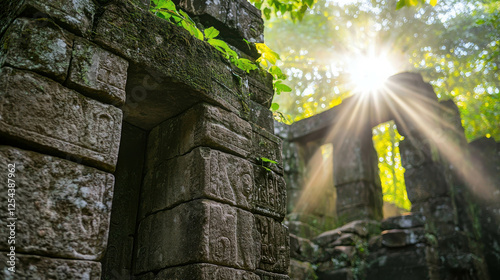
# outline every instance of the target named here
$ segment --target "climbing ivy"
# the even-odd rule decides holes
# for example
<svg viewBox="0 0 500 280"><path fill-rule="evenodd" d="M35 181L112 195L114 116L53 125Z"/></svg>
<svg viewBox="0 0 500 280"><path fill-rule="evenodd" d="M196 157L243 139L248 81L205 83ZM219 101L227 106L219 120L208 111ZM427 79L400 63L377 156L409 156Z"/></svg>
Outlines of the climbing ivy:
<svg viewBox="0 0 500 280"><path fill-rule="evenodd" d="M260 67L267 70L273 77L273 86L276 94L279 95L283 92L290 92L291 88L281 82L287 78L276 64L280 59L279 55L273 51L266 45L262 43L257 43L256 48L261 56L257 60L258 65L247 59L239 57L237 53L229 47L227 43L217 38L220 32L213 27L209 27L202 32L196 25L196 23L191 19L187 13L176 7L172 0L151 0L150 5L150 10L153 14L187 30L191 35L200 40L205 41L223 54L225 58L231 61L234 65L248 73L252 70L255 70ZM278 110L279 106L277 103L273 103L271 109L274 111ZM249 42L245 40L246 44Z"/></svg>

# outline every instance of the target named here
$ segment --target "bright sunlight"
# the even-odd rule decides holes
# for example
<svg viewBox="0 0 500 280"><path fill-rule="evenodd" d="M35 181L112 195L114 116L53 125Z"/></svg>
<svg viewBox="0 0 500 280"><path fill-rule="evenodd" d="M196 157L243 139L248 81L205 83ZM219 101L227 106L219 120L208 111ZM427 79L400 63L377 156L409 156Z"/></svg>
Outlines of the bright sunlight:
<svg viewBox="0 0 500 280"><path fill-rule="evenodd" d="M353 83L356 92L367 93L374 92L382 87L387 78L396 73L388 58L383 56L368 55L370 56L361 56L353 59L349 68L348 71L350 75L351 82Z"/></svg>

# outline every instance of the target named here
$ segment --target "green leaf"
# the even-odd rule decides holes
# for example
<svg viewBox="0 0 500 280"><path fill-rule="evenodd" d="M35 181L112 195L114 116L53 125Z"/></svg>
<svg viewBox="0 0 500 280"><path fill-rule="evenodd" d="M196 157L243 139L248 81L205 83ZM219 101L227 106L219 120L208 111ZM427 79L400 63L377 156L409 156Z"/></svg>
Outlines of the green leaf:
<svg viewBox="0 0 500 280"><path fill-rule="evenodd" d="M260 159L263 163L265 162L267 163L278 164L276 161L263 157L260 158Z"/></svg>
<svg viewBox="0 0 500 280"><path fill-rule="evenodd" d="M264 15L267 20L269 20L271 16L271 9L267 7L265 7L263 13L264 11Z"/></svg>
<svg viewBox="0 0 500 280"><path fill-rule="evenodd" d="M272 66L271 68L270 66L269 73L271 73L275 78L276 79L286 79L287 77L287 76L283 74L281 69L277 66Z"/></svg>
<svg viewBox="0 0 500 280"><path fill-rule="evenodd" d="M271 108L272 111L277 111L279 108L279 104L275 103L272 103Z"/></svg>
<svg viewBox="0 0 500 280"><path fill-rule="evenodd" d="M173 11L176 11L176 7L174 3L170 0L159 0L156 6L157 9L165 9Z"/></svg>
<svg viewBox="0 0 500 280"><path fill-rule="evenodd" d="M406 6L406 0L399 0L396 5L396 10L398 10Z"/></svg>
<svg viewBox="0 0 500 280"><path fill-rule="evenodd" d="M210 28L204 30L205 38L207 39L211 39L216 38L219 34L220 32L216 29L214 27L210 27Z"/></svg>
<svg viewBox="0 0 500 280"><path fill-rule="evenodd" d="M248 73L252 70L258 69L257 68L257 66L251 61L247 59L243 58L238 58L237 61L236 66L237 66L241 69L247 72Z"/></svg>
<svg viewBox="0 0 500 280"><path fill-rule="evenodd" d="M279 80L274 83L274 87L276 91L276 94L281 94L281 92L290 92L293 90L290 87L284 84L283 84L281 80Z"/></svg>
<svg viewBox="0 0 500 280"><path fill-rule="evenodd" d="M212 39L208 39L207 41L210 45L219 47L225 50L226 51L230 49L228 45L224 41L217 39L216 39L210 38Z"/></svg>

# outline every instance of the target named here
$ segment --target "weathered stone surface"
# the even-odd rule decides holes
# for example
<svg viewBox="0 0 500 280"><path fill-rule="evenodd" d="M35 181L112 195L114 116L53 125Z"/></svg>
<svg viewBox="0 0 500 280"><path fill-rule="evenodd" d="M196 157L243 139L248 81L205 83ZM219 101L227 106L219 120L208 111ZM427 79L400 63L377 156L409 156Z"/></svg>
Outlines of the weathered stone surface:
<svg viewBox="0 0 500 280"><path fill-rule="evenodd" d="M319 254L320 248L309 240L304 238L299 237L293 234L290 234L290 257L298 260L310 262L315 262Z"/></svg>
<svg viewBox="0 0 500 280"><path fill-rule="evenodd" d="M62 29L49 19L44 18L36 19L17 18L1 39L0 65L5 65L37 72L50 77L62 83L66 79L70 62L74 36Z"/></svg>
<svg viewBox="0 0 500 280"><path fill-rule="evenodd" d="M402 247L422 242L425 242L425 230L422 228L417 228L415 229L396 229L386 230L382 232L382 245L389 247Z"/></svg>
<svg viewBox="0 0 500 280"><path fill-rule="evenodd" d="M253 208L254 212L274 217L281 221L284 217L286 213L286 205L287 195L285 182L282 176L258 166L254 166L254 177L255 179L253 201Z"/></svg>
<svg viewBox="0 0 500 280"><path fill-rule="evenodd" d="M255 269L260 255L259 248L259 240L253 215L249 212L213 201L205 200L194 200L194 201L182 204L170 210L158 212L145 218L139 225L135 272L136 274L194 262L204 262L251 270ZM273 239L273 244L285 244L284 240L280 243Z"/></svg>
<svg viewBox="0 0 500 280"><path fill-rule="evenodd" d="M17 17L18 13L18 11L23 4L23 2L21 1L12 0L8 1L3 1L2 4L2 8L0 11L0 34L4 34L4 32L10 25L13 20Z"/></svg>
<svg viewBox="0 0 500 280"><path fill-rule="evenodd" d="M70 69L69 78L67 83L70 88L74 88L87 95L98 100L120 106L125 102L125 90L127 75L128 62L122 58L115 55L82 38L76 38L73 48L72 59Z"/></svg>
<svg viewBox="0 0 500 280"><path fill-rule="evenodd" d="M177 117L166 121L151 131L149 138L148 149L148 169L166 159L185 154L198 146L205 146L246 157L251 153L251 127L249 123L241 119L236 115L217 107L202 103L190 109L185 113Z"/></svg>
<svg viewBox="0 0 500 280"><path fill-rule="evenodd" d="M77 279L87 280L100 279L101 277L101 266L100 262L62 259L44 257L32 255L28 255L16 253L16 269L15 273L10 272L6 266L7 259L6 252L0 252L0 278L12 280L39 279L52 279L56 280Z"/></svg>
<svg viewBox="0 0 500 280"><path fill-rule="evenodd" d="M264 39L264 35L263 31L264 25L260 10L256 8L247 1L241 0L221 2L210 0L176 0L180 3L180 7L192 14L198 16L209 16L219 21L218 25L222 25L235 33L241 38L253 43L262 43ZM210 21L212 25L214 20Z"/></svg>
<svg viewBox="0 0 500 280"><path fill-rule="evenodd" d="M249 118L250 122L251 122L258 125L263 128L267 131L271 133L274 133L274 124L273 113L267 108L256 102L251 100L250 103L250 113Z"/></svg>
<svg viewBox="0 0 500 280"><path fill-rule="evenodd" d="M17 252L56 256L62 258L74 258L92 260L100 260L106 247L113 190L114 179L113 175L88 167L50 156L6 146L0 146L0 162L4 167L8 164L15 164L16 198L17 203L16 212L16 248ZM7 210L0 213L1 219L0 235L3 240L7 240L9 233L7 226L9 222ZM7 194L7 184L0 184L1 192ZM3 172L0 176L3 182L7 182L7 173ZM4 242L0 246L0 250L7 250L8 243Z"/></svg>
<svg viewBox="0 0 500 280"><path fill-rule="evenodd" d="M374 208L379 207L381 208L382 200L381 198L382 196L380 187L376 186L375 184L364 181L357 181L359 182L350 183L339 186L336 186L337 196L337 202L336 206L338 210L355 207L362 206L369 206ZM379 201L375 201L374 197L375 198L380 200Z"/></svg>
<svg viewBox="0 0 500 280"><path fill-rule="evenodd" d="M358 278L354 278L351 268L341 268L343 269L333 270L318 270L318 280L328 280L332 279L339 280L353 280Z"/></svg>
<svg viewBox="0 0 500 280"><path fill-rule="evenodd" d="M426 164L417 168L408 168L405 172L405 180L407 192L409 200L413 203L424 201L432 197L445 196L449 192L446 180L442 170L438 164Z"/></svg>
<svg viewBox="0 0 500 280"><path fill-rule="evenodd" d="M97 8L92 0L78 0L74 1L54 0L49 1L39 0L25 0L21 1L11 0L7 0L5 4L9 5L13 2L17 2L17 7L10 12L10 16L16 16L20 14L25 14L35 18L46 18L47 14L52 19L65 28L79 35L88 36L91 29L93 21Z"/></svg>
<svg viewBox="0 0 500 280"><path fill-rule="evenodd" d="M222 279L226 280L260 280L259 276L251 272L237 269L209 264L204 263L200 264L195 264L165 269L155 274L152 273L139 276L137 280L145 280L188 279L211 280L218 280Z"/></svg>
<svg viewBox="0 0 500 280"><path fill-rule="evenodd" d="M327 262L331 261L334 265L341 264L350 265L353 259L357 252L355 246L337 246L332 248L326 248L321 251L321 255L319 256L318 260L323 262Z"/></svg>
<svg viewBox="0 0 500 280"><path fill-rule="evenodd" d="M253 149L250 158L253 160L257 159L259 162L262 157L278 162L275 164L268 164L267 167L280 174L283 174L282 161L282 155L281 151L282 145L282 140L278 137L274 135L272 131L270 132L257 126L252 124L252 145Z"/></svg>
<svg viewBox="0 0 500 280"><path fill-rule="evenodd" d="M361 241L359 237L355 234L349 233L344 233L346 234L342 234L336 241L331 244L331 246L351 246L356 244L356 243Z"/></svg>
<svg viewBox="0 0 500 280"><path fill-rule="evenodd" d="M437 197L424 202L412 204L412 212L417 212L422 213L425 217L428 224L430 220L431 221L438 224L444 224L448 223L450 224L454 223L456 213L452 203L451 198L447 197Z"/></svg>
<svg viewBox="0 0 500 280"><path fill-rule="evenodd" d="M405 279L417 280L426 279L440 279L438 278L430 278L430 267L427 263L426 250L425 246L417 247L411 246L413 247L408 247L404 250L388 251L380 252L381 254L376 258L370 262L367 275L367 279L371 280L386 279L400 279L403 274Z"/></svg>
<svg viewBox="0 0 500 280"><path fill-rule="evenodd" d="M359 220L364 219L379 219L383 216L382 215L378 210L379 209L375 209L371 206L363 205L359 206L357 206L346 208L340 209L336 209L336 213L339 218L339 220L346 222Z"/></svg>
<svg viewBox="0 0 500 280"><path fill-rule="evenodd" d="M406 229L418 227L423 227L425 224L425 219L421 213L410 213L405 215L388 218L382 221L381 224L381 230L396 229Z"/></svg>
<svg viewBox="0 0 500 280"><path fill-rule="evenodd" d="M290 261L290 265L288 275L289 275L291 280L316 280L317 278L316 274L311 264L311 263L306 262L302 262L292 259Z"/></svg>
<svg viewBox="0 0 500 280"><path fill-rule="evenodd" d="M437 156L433 150L429 140L427 139L419 139L414 137L405 139L399 143L399 147L400 151L402 164L406 169L415 168L423 165L427 163L432 163L433 159L437 157Z"/></svg>
<svg viewBox="0 0 500 280"><path fill-rule="evenodd" d="M260 280L290 280L289 276L288 275L273 273L265 271L258 269L257 271L256 269L256 273L260 278Z"/></svg>
<svg viewBox="0 0 500 280"><path fill-rule="evenodd" d="M281 273L287 273L289 264L290 244L288 229L280 223L273 219L265 216L255 215L257 228L260 235L260 246L261 250L260 255L260 262L257 268L267 271Z"/></svg>
<svg viewBox="0 0 500 280"><path fill-rule="evenodd" d="M122 114L119 109L110 105L106 105L85 97L73 91L63 87L58 83L30 72L4 67L0 71L0 136L15 140L45 151L70 158L82 159L86 163L110 171L114 170L117 159L121 128L121 120Z"/></svg>
<svg viewBox="0 0 500 280"><path fill-rule="evenodd" d="M147 139L147 132L124 122L122 128L122 132L120 144L120 148L116 170L114 174L116 179L114 191L108 243L105 255L102 262L103 269L102 273L104 279L127 279L132 273L132 265L134 238L136 231L136 225L140 194L143 176L143 169L145 154L145 150Z"/></svg>
<svg viewBox="0 0 500 280"><path fill-rule="evenodd" d="M362 237L366 237L372 235L380 233L380 223L376 221L370 220L357 220L359 221L354 221L347 224L339 228L329 231L322 233L312 240L314 242L322 247L330 244L334 242L341 237L343 233L354 233Z"/></svg>
<svg viewBox="0 0 500 280"><path fill-rule="evenodd" d="M288 220L283 223L289 228L289 232L300 237L308 239L311 239L319 235L321 232L320 230L306 223L305 223L298 221L290 221Z"/></svg>
<svg viewBox="0 0 500 280"><path fill-rule="evenodd" d="M339 186L343 184L364 180L370 182L374 182L379 179L378 172L377 157L371 137L371 130L366 133L362 133L361 135L344 137L340 143L333 142L334 152L334 182L335 186Z"/></svg>
<svg viewBox="0 0 500 280"><path fill-rule="evenodd" d="M185 30L133 5L127 1L115 1L113 5L108 5L96 24L95 42L117 53L139 68L140 72L152 73L160 80L173 82L176 86L183 85L182 91L173 91L180 95L189 96L193 94L196 102L206 101L223 107L235 113L240 113L248 110L248 86L246 74L223 58L222 54L207 43L193 37ZM192 105L193 100L190 98L185 105L184 100L170 104L173 114L163 113L169 117L175 116ZM167 118L151 123L144 124L150 129ZM141 113L148 114L148 108L142 108ZM136 109L140 109L142 102L136 102ZM170 88L165 88L157 92L169 92ZM146 91L147 99L153 92ZM161 99L161 93L156 96Z"/></svg>
<svg viewBox="0 0 500 280"><path fill-rule="evenodd" d="M271 75L266 71L252 71L249 75L248 80L250 99L262 105L266 108L270 108L274 94L273 85L273 79Z"/></svg>
<svg viewBox="0 0 500 280"><path fill-rule="evenodd" d="M231 204L249 210L253 209L253 202L259 187L254 187L254 166L246 160L235 156L204 147L200 147L183 156L174 158L156 166L146 174L145 180L142 189L141 217L159 210L170 208L181 203L200 198L207 198ZM271 194L276 193L273 199L284 192L272 189Z"/></svg>

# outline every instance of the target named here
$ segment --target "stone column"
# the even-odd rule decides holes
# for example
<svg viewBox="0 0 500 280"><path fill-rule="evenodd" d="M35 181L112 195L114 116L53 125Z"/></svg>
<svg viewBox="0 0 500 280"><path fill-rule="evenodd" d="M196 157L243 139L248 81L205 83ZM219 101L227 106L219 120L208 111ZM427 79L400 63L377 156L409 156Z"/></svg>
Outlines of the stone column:
<svg viewBox="0 0 500 280"><path fill-rule="evenodd" d="M440 279L454 279L459 276L467 275L473 279L489 279L481 260L482 256L474 255L475 248L470 247L470 232L464 231L464 227L468 222L459 216L460 207L456 204L465 203L461 198L463 190L457 184L455 177L460 171L460 167L468 158L457 108L447 103L439 104L436 96L431 86L423 81L420 75L406 73L392 78L398 81L398 86L394 91L400 93L403 101L396 121L400 132L406 138L400 144L402 163L406 170L405 179L409 199L412 203L412 212L418 212L423 214L426 220L426 231L429 236L435 236L437 240L437 246L428 249L437 250L438 257L433 264L439 266L439 270L431 273ZM434 259L429 250L428 259Z"/></svg>
<svg viewBox="0 0 500 280"><path fill-rule="evenodd" d="M382 219L382 198L380 178L378 172L378 164L377 155L373 145L372 136L372 129L368 122L360 124L360 129L351 128L350 132L345 131L341 135L335 136L333 142L334 160L334 182L337 193L337 215L340 221L347 222L362 219L373 219L378 220Z"/></svg>

